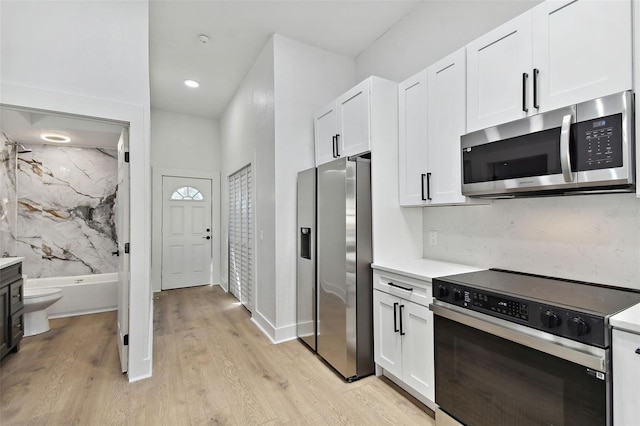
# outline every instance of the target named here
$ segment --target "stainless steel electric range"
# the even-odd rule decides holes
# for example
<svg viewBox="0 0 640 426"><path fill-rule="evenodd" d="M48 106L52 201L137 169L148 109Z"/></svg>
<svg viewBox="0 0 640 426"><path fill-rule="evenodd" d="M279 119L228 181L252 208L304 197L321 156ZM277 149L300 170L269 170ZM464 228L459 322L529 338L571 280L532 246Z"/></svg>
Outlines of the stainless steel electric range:
<svg viewBox="0 0 640 426"><path fill-rule="evenodd" d="M493 269L437 278L433 280L434 303L429 307L434 313L436 402L442 410L467 426L526 425L612 425L610 335L609 316L640 302L640 292L614 287Z"/></svg>

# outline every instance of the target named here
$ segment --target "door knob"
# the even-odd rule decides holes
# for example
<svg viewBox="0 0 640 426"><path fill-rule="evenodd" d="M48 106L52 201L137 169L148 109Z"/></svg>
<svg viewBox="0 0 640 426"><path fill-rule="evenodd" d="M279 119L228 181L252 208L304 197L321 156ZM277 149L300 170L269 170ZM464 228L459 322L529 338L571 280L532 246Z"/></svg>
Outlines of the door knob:
<svg viewBox="0 0 640 426"><path fill-rule="evenodd" d="M212 229L208 228L207 227L206 232L210 232L211 230Z"/></svg>
<svg viewBox="0 0 640 426"><path fill-rule="evenodd" d="M208 236L204 237L201 238L209 240L211 239L211 236Z"/></svg>

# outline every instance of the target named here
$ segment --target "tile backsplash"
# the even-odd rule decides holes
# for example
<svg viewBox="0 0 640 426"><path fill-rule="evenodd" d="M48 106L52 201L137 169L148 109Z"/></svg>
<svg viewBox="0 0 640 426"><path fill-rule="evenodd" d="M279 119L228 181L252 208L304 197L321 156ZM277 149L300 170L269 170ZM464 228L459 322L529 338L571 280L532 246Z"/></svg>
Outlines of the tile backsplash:
<svg viewBox="0 0 640 426"><path fill-rule="evenodd" d="M635 194L600 194L588 195L495 200L492 205L476 206L423 208L423 257L486 267L493 267L565 278L640 289L640 201ZM429 231L437 231L437 245L430 244Z"/></svg>

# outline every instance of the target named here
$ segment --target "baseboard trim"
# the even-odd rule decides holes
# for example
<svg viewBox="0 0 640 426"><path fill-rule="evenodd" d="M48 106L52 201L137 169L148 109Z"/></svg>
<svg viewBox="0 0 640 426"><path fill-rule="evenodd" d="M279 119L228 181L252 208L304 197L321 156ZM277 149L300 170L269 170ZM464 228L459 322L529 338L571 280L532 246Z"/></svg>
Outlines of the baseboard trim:
<svg viewBox="0 0 640 426"><path fill-rule="evenodd" d="M274 327L260 312L256 310L252 314L251 320L256 326L259 329L266 335L273 344L277 344L296 339L296 325L294 324L279 328Z"/></svg>

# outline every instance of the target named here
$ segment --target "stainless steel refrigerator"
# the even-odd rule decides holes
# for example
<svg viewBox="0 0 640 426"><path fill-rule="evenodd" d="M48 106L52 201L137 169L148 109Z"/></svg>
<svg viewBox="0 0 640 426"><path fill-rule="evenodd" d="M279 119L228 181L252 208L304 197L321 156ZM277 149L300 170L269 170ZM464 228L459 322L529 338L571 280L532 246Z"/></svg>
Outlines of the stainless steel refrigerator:
<svg viewBox="0 0 640 426"><path fill-rule="evenodd" d="M305 279L300 280L300 272L308 274L308 268L302 256L304 250L303 239L305 221L299 216L298 307L298 328L300 339L306 342L310 336L300 336L300 330L309 330L302 326L309 317L308 311L315 308L317 318L315 340L317 353L347 380L351 381L374 373L373 348L373 325L372 304L373 288L371 264L372 260L371 221L371 187L370 160L363 157L338 159L318 167L316 173L316 212L317 232L311 231L311 241L316 238L316 292L311 291L317 299L315 303L309 299ZM299 176L298 197L300 214L301 204L308 205L304 196L300 199L300 191L313 192L301 188L300 182L307 182L304 171ZM301 308L300 295L307 300L307 308Z"/></svg>
<svg viewBox="0 0 640 426"><path fill-rule="evenodd" d="M297 189L297 225L298 233L297 250L298 254L297 265L297 336L314 351L316 351L317 312L316 267L316 168L303 171L298 174Z"/></svg>

